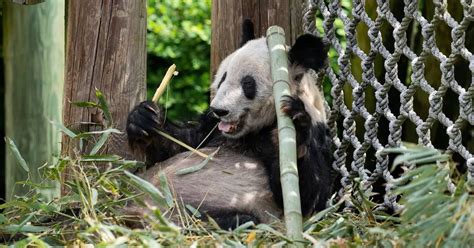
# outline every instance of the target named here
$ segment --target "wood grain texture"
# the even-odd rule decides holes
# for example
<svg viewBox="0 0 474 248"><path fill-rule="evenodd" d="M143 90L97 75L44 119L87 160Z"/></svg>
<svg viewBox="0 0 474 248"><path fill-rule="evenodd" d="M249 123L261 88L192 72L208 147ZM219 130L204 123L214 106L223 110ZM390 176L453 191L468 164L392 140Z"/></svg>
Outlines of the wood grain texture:
<svg viewBox="0 0 474 248"><path fill-rule="evenodd" d="M105 96L114 121L114 127L123 131L126 123L127 114L136 104L146 98L146 0L136 0L132 1L122 0L75 0L68 3L66 50L66 76L64 92L64 123L71 129L81 131L88 131L103 128L92 123L100 124L103 115L98 109L77 107L70 103L88 101L96 102L95 89L99 89ZM130 156L125 136L114 136L108 143L107 152L114 153L126 157ZM62 150L64 154L73 155L77 152L84 152L88 149L86 145L84 151L74 151L76 146L67 137L63 137L63 145Z"/></svg>
<svg viewBox="0 0 474 248"><path fill-rule="evenodd" d="M9 1L3 1L3 45L5 72L5 126L6 136L14 141L23 157L28 164L30 173L29 179L34 183L39 183L46 188L38 189L44 198L49 200L59 195L59 187L57 183L41 180L38 168L47 163L55 163L54 157L60 153L60 135L57 129L51 125L50 121L61 122L61 117L64 74L64 34L65 30L64 21L65 10L64 1L48 1L37 5L29 6L14 4ZM6 155L6 195L9 200L14 189L14 194L21 195L28 192L29 188L14 184L28 179L28 174L20 165L17 160L7 148Z"/></svg>
<svg viewBox="0 0 474 248"><path fill-rule="evenodd" d="M237 49L240 43L241 37L243 20L250 19L254 24L256 37L264 37L268 26L279 25L286 31L286 40L287 44L292 44L297 37L302 34L302 13L305 6L305 0L238 0L234 1L222 0L216 0L212 2L212 29L211 52L211 75L215 75L217 69L221 61L228 55Z"/></svg>

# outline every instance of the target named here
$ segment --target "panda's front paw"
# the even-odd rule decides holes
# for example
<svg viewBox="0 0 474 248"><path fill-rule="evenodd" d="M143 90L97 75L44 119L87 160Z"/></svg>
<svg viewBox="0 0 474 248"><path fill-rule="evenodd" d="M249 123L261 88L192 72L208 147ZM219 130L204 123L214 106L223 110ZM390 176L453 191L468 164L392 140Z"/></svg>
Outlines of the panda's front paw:
<svg viewBox="0 0 474 248"><path fill-rule="evenodd" d="M144 101L135 107L129 114L127 119L126 130L128 138L129 144L133 149L146 147L150 143L152 138L158 135L158 131L163 123L163 117L162 112L158 106L154 103L150 101Z"/></svg>
<svg viewBox="0 0 474 248"><path fill-rule="evenodd" d="M305 109L304 104L301 99L290 96L283 96L281 100L281 108L282 112L286 114L287 116L291 118L294 124L297 135L297 144L303 144L309 135L311 124L311 118Z"/></svg>

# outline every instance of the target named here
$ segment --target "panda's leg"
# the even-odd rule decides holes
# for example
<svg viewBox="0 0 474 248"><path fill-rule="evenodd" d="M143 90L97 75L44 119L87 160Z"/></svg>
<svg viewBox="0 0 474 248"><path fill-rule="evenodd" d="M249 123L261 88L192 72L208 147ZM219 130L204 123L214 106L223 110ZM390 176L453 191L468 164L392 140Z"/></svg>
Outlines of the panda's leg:
<svg viewBox="0 0 474 248"><path fill-rule="evenodd" d="M255 224L259 224L260 223L259 219L255 216L251 214L242 213L238 212L230 212L226 213L215 214L211 215L211 217L223 230L232 230L243 224L248 222L251 221Z"/></svg>
<svg viewBox="0 0 474 248"><path fill-rule="evenodd" d="M135 107L128 115L126 130L129 144L133 150L146 155L146 160L148 165L152 165L157 162L162 161L180 152L184 151L184 148L172 141L160 135L160 131L164 132L193 147L197 146L209 133L218 121L210 114L206 112L197 121L178 124L166 121L162 109L151 101L144 101Z"/></svg>

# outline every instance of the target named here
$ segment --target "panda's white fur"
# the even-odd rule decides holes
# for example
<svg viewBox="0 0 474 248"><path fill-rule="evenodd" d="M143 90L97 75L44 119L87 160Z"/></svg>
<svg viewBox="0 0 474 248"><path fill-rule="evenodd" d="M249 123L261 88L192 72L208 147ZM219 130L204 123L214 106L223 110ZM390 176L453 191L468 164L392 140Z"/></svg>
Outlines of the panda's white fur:
<svg viewBox="0 0 474 248"><path fill-rule="evenodd" d="M212 108L229 110L229 114L221 119L221 121L232 122L238 122L238 132L230 134L222 133L226 136L232 138L238 138L249 133L270 125L275 121L275 106L272 91L273 84L271 76L270 59L268 47L265 38L261 38L249 41L241 48L237 50L224 59L218 69L211 87L211 91L215 93L210 105ZM298 95L303 102L314 124L326 121L324 106L323 97L319 90L315 81L315 77L297 65L293 65L290 69L290 85L292 94ZM247 75L252 75L257 83L257 93L255 99L248 99L244 96L240 83L241 78ZM302 79L298 82L293 81L297 77ZM221 81L225 73L225 80Z"/></svg>
<svg viewBox="0 0 474 248"><path fill-rule="evenodd" d="M279 184L278 155L275 106L272 94L272 83L268 48L264 37L250 41L224 59L218 69L211 87L214 96L210 105L211 109L224 109L226 114L220 114L217 121L210 112L203 115L197 126L177 125L164 121L161 110L149 102L143 102L130 113L127 125L127 132L130 144L147 155L147 160L155 165L140 175L159 188L159 174L164 173L177 199L196 208L201 212L210 216L225 227L235 226L239 221L250 220L267 223L282 217L281 200L281 192L277 195ZM298 149L299 168L305 170L300 175L300 188L305 187L302 191L302 200L307 204L302 204L307 214L322 206L329 196L331 186L328 141L325 137L325 115L322 95L316 85L314 78L303 64L290 62L290 84L292 95L300 100L304 106L302 111L309 116L311 127L298 138L305 140ZM211 131L211 136L200 151L210 154L219 147L221 148L203 168L190 174L177 175L176 171L203 162L203 158L183 151L182 147L153 133L156 128L160 128L192 145L200 144L203 138ZM255 82L255 93L250 99L242 90L241 79L250 75ZM130 213L142 214L147 211L141 207L133 206L128 209ZM212 132L214 125L218 125L221 132ZM292 118L302 117L300 112ZM152 201L148 199L146 203L153 205ZM324 161L311 161L320 159Z"/></svg>
<svg viewBox="0 0 474 248"><path fill-rule="evenodd" d="M225 109L229 110L229 115L221 119L221 121L234 122L239 122L241 125L236 133L231 134L223 133L226 136L233 138L238 138L250 132L259 130L264 127L272 124L275 119L275 107L272 95L272 80L270 70L270 61L268 49L264 38L248 41L243 47L226 57L217 71L215 78L211 86L211 91L216 92L210 106L219 109ZM257 83L257 93L254 99L248 99L244 96L240 82L241 78L246 75L251 75ZM226 76L224 81L221 81L225 72Z"/></svg>

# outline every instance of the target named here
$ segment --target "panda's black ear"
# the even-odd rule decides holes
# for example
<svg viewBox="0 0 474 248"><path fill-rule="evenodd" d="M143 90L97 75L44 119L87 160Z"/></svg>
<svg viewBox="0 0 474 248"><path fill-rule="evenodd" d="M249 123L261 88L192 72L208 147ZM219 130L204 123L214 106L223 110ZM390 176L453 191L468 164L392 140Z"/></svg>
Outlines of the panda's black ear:
<svg viewBox="0 0 474 248"><path fill-rule="evenodd" d="M242 28L242 39L240 44L240 48L241 47L247 43L249 41L253 39L255 39L254 29L254 25L252 21L250 19L246 19L243 21Z"/></svg>
<svg viewBox="0 0 474 248"><path fill-rule="evenodd" d="M327 51L326 47L321 38L315 36L310 34L304 34L299 37L291 48L288 55L289 57L290 64L296 64L301 66L305 68L309 68L313 69L317 71L323 67L325 62L327 58Z"/></svg>

